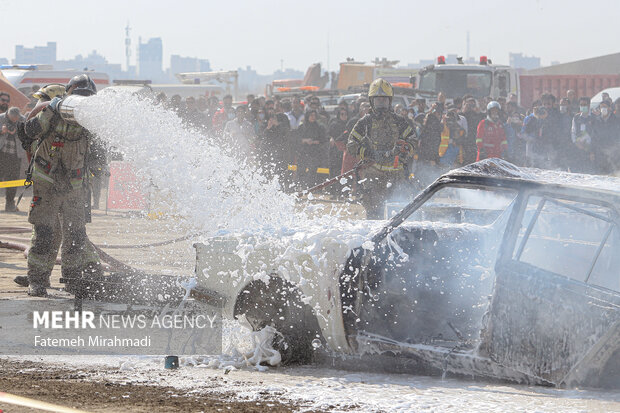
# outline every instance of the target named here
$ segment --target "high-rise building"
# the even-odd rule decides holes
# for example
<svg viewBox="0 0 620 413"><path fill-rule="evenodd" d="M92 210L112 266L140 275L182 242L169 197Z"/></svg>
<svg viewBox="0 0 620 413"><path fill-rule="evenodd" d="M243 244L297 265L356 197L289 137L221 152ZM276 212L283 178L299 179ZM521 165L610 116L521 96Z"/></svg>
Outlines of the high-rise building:
<svg viewBox="0 0 620 413"><path fill-rule="evenodd" d="M509 53L509 65L514 68L520 68L528 70L539 68L541 66L540 62L540 58L532 56L531 57L525 56L521 53Z"/></svg>
<svg viewBox="0 0 620 413"><path fill-rule="evenodd" d="M163 47L161 38L152 38L143 44L140 37L138 44L137 68L139 77L143 79L148 79L156 81L165 77L162 69L163 65Z"/></svg>
<svg viewBox="0 0 620 413"><path fill-rule="evenodd" d="M209 60L190 57L185 57L178 55L171 55L170 64L170 73L172 74L188 72L206 72L211 71L211 68Z"/></svg>
<svg viewBox="0 0 620 413"><path fill-rule="evenodd" d="M15 58L13 61L14 64L54 64L56 60L56 42L47 42L47 46L36 46L32 48L27 48L22 45L15 45Z"/></svg>

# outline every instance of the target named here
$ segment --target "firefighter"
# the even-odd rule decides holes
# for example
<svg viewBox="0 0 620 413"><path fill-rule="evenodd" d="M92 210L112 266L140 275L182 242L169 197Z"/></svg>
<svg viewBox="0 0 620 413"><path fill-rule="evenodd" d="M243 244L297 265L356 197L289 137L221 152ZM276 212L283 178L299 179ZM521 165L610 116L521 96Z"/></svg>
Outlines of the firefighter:
<svg viewBox="0 0 620 413"><path fill-rule="evenodd" d="M369 166L359 170L360 180L362 184L362 203L366 211L367 219L380 219L384 216L383 209L385 201L405 183L408 177L408 170L406 166L413 154L413 147L412 142L415 137L414 130L405 118L393 112L391 105L394 94L391 84L380 77L371 83L368 94L371 107L371 111L357 122L349 134L347 145L347 152L367 162Z"/></svg>
<svg viewBox="0 0 620 413"><path fill-rule="evenodd" d="M62 277L70 279L81 278L88 261L97 261L93 264L99 267L99 259L90 260L86 257L87 249L84 179L86 178L86 161L91 135L79 125L66 122L58 112L61 97L55 97L34 116L18 127L21 139L25 146L35 147L32 172L33 194L28 220L33 226L33 236L28 258L28 281L30 286L29 295L36 296L46 296L51 271L49 263L54 261L57 251L58 238L54 234L62 233ZM67 94L90 96L96 94L96 85L86 74L73 77L66 86ZM55 227L60 217L60 229ZM92 270L101 272L100 267Z"/></svg>

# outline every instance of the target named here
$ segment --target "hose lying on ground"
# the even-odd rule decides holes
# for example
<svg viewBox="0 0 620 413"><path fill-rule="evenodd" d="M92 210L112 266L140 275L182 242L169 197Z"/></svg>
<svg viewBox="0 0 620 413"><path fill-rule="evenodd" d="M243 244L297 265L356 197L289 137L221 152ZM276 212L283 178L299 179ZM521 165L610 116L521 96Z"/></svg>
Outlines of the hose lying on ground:
<svg viewBox="0 0 620 413"><path fill-rule="evenodd" d="M105 271L117 271L137 274L138 273L144 274L145 272L127 265L116 259L105 252L99 246L92 244L104 265ZM187 240L200 235L204 233L195 233L170 240L157 242L149 244L127 245L105 245L104 248L121 249L133 249L154 247L167 245ZM29 246L23 243L14 241L26 241L24 238L6 237L0 240L0 248L23 251L25 258L27 258ZM0 227L0 234L32 233L32 228L22 227ZM61 258L56 258L56 264L61 265Z"/></svg>

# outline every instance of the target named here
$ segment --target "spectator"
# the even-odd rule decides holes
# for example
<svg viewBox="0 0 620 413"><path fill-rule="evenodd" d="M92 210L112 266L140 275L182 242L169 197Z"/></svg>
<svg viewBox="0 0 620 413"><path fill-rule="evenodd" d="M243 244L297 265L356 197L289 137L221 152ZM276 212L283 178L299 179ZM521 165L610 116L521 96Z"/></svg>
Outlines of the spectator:
<svg viewBox="0 0 620 413"><path fill-rule="evenodd" d="M309 108L316 111L318 116L317 121L326 129L329 123L330 117L329 115L321 105L320 99L316 96L311 96L309 103Z"/></svg>
<svg viewBox="0 0 620 413"><path fill-rule="evenodd" d="M576 90L568 89L566 93L566 98L568 99L569 111L572 115L576 114L580 111L579 106L579 100L577 99L577 95L575 91Z"/></svg>
<svg viewBox="0 0 620 413"><path fill-rule="evenodd" d="M267 124L266 114L264 109L260 108L257 112L255 119L253 123L254 128L256 135L260 135L265 128Z"/></svg>
<svg viewBox="0 0 620 413"><path fill-rule="evenodd" d="M218 135L222 133L224 127L227 123L235 118L235 111L232 105L233 99L231 95L225 95L222 101L224 106L220 109L213 115L212 120L213 132Z"/></svg>
<svg viewBox="0 0 620 413"><path fill-rule="evenodd" d="M477 154L476 137L478 124L484 119L484 115L477 110L477 101L472 97L468 97L463 104L463 110L461 114L466 120L467 124L467 130L463 142L463 161L465 165L476 161Z"/></svg>
<svg viewBox="0 0 620 413"><path fill-rule="evenodd" d="M348 138L347 127L349 116L347 109L343 107L339 107L336 113L336 117L330 123L328 134L330 143L329 150L329 162L330 176L333 177L338 175L341 173L343 161L343 155L346 150L346 145Z"/></svg>
<svg viewBox="0 0 620 413"><path fill-rule="evenodd" d="M573 117L570 107L570 101L567 97L560 100L559 110L558 143L556 165L557 166L564 170L569 170L569 160L573 158L572 152L574 147L571 137L571 132Z"/></svg>
<svg viewBox="0 0 620 413"><path fill-rule="evenodd" d="M183 113L184 109L184 104L183 104L181 96L177 94L175 94L170 98L169 103L169 109L173 111L179 115Z"/></svg>
<svg viewBox="0 0 620 413"><path fill-rule="evenodd" d="M194 97L186 97L185 102L184 109L182 113L182 117L187 126L197 128L203 128L206 123L206 117L198 108L196 101Z"/></svg>
<svg viewBox="0 0 620 413"><path fill-rule="evenodd" d="M419 98L421 99L416 99L413 107L415 111L415 116L422 115L426 114L426 99Z"/></svg>
<svg viewBox="0 0 620 413"><path fill-rule="evenodd" d="M600 105L600 115L595 120L594 125L594 129L592 137L592 152L594 156L594 162L597 167L597 173L608 174L615 171L614 170L619 164L617 159L613 157L618 155L617 151L618 143L620 139L620 129L619 120L613 113L610 100L603 100Z"/></svg>
<svg viewBox="0 0 620 413"><path fill-rule="evenodd" d="M573 118L571 130L571 138L574 145L574 150L571 158L568 163L570 170L574 172L587 173L594 173L594 155L592 152L592 137L594 134L594 117L590 112L590 98L582 96L579 100L579 111Z"/></svg>
<svg viewBox="0 0 620 413"><path fill-rule="evenodd" d="M463 165L464 159L464 146L467 127L466 121L463 116L458 115L456 108L452 108L443 116L443 130L441 134L441 139L438 150L439 160L440 165L451 167L459 165Z"/></svg>
<svg viewBox="0 0 620 413"><path fill-rule="evenodd" d="M279 117L272 110L267 116L265 122L265 126L258 139L258 154L263 170L268 177L279 176L282 180L286 173L288 165L289 143L288 139L290 130L287 118L285 123L281 123Z"/></svg>
<svg viewBox="0 0 620 413"><path fill-rule="evenodd" d="M560 156L560 148L566 144L566 140L562 139L561 134L560 115L555 106L556 99L554 95L547 93L542 95L541 101L546 110L547 114L542 126L541 139L535 142L536 152L538 156L539 163L537 167L550 169L560 166L561 162L559 158Z"/></svg>
<svg viewBox="0 0 620 413"><path fill-rule="evenodd" d="M6 113L9 108L10 100L10 96L8 93L4 92L0 92L0 114L2 114Z"/></svg>
<svg viewBox="0 0 620 413"><path fill-rule="evenodd" d="M547 112L544 106L540 105L534 107L532 113L525 118L522 127L520 136L525 142L526 147L525 158L526 158L525 163L528 166L537 166L542 162L539 162L539 157L544 156L537 151L537 146L541 139L544 121L547 116Z"/></svg>
<svg viewBox="0 0 620 413"><path fill-rule="evenodd" d="M255 95L252 94L248 94L246 98L248 107L253 103L255 99Z"/></svg>
<svg viewBox="0 0 620 413"><path fill-rule="evenodd" d="M303 121L304 114L303 107L299 98L293 98L292 102L292 110L286 114L289 120L291 130L296 130Z"/></svg>
<svg viewBox="0 0 620 413"><path fill-rule="evenodd" d="M225 140L225 144L232 148L234 152L240 155L241 159L248 159L252 153L255 146L255 135L253 126L247 119L247 105L239 105L235 110L235 117L226 123L223 132Z"/></svg>
<svg viewBox="0 0 620 413"><path fill-rule="evenodd" d="M506 154L508 146L506 131L501 120L501 107L498 102L493 101L488 104L486 109L487 117L478 123L476 144L478 149L477 154L477 161L489 158L503 158Z"/></svg>
<svg viewBox="0 0 620 413"><path fill-rule="evenodd" d="M164 106L165 108L167 105L167 97L165 93L164 92L160 92L156 97L155 100L155 104Z"/></svg>
<svg viewBox="0 0 620 413"><path fill-rule="evenodd" d="M22 118L19 109L15 107L11 107L4 113L0 114L0 181L18 180L20 173L20 166L23 152L20 141L17 136L17 122ZM11 188L6 188L5 197L5 212L15 212L18 210L15 204L16 187Z"/></svg>
<svg viewBox="0 0 620 413"><path fill-rule="evenodd" d="M506 103L511 103L516 106L516 110L518 114L522 116L524 118L526 113L525 109L519 105L517 96L515 93L511 93L508 97L508 102ZM517 130L516 128L515 131Z"/></svg>
<svg viewBox="0 0 620 413"><path fill-rule="evenodd" d="M219 100L216 96L212 96L207 99L207 107L205 113L205 121L207 130L211 130L213 123L213 118L215 114L219 109Z"/></svg>
<svg viewBox="0 0 620 413"><path fill-rule="evenodd" d="M434 103L432 106L430 111L426 114L420 136L420 148L419 159L422 163L426 163L432 165L437 165L439 162L439 153L438 149L441 141L441 134L443 130L442 117L443 119L443 111L439 103Z"/></svg>
<svg viewBox="0 0 620 413"><path fill-rule="evenodd" d="M516 137L516 133L520 133L523 125L524 117L519 111L518 105L513 101L508 101L506 105L506 109L507 123L515 134L515 138L511 146L509 143L509 160L518 165L525 165L525 141Z"/></svg>
<svg viewBox="0 0 620 413"><path fill-rule="evenodd" d="M317 173L317 168L327 166L322 164L326 158L326 148L327 138L325 130L322 125L318 122L318 114L314 109L310 109L306 112L304 121L297 130L299 146L298 152L297 171L298 180L304 190L315 185L319 182L320 177Z"/></svg>

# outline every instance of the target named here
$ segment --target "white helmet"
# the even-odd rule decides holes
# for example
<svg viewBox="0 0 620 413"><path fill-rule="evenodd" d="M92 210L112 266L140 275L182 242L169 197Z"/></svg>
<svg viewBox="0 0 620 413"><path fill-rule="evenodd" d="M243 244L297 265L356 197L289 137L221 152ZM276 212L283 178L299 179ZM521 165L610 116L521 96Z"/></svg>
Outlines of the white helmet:
<svg viewBox="0 0 620 413"><path fill-rule="evenodd" d="M487 106L486 110L487 110L488 113L491 109L496 108L501 111L501 105L496 101L491 101Z"/></svg>

